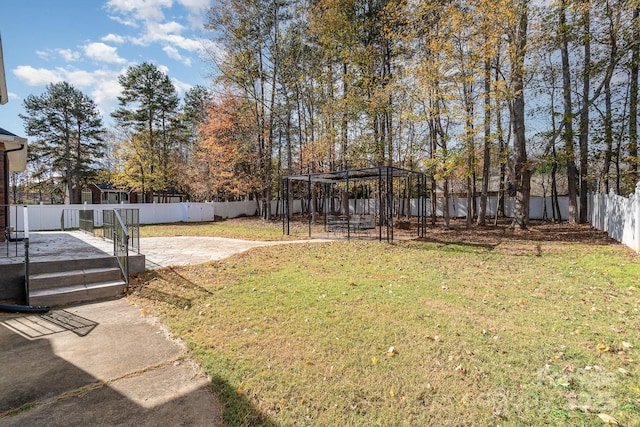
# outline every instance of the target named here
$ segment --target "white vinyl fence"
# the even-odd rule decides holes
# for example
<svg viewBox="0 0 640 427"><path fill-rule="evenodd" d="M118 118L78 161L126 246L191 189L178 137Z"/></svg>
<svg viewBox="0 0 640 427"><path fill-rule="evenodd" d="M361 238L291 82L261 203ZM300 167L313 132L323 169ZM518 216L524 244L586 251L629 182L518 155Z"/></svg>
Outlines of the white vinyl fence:
<svg viewBox="0 0 640 427"><path fill-rule="evenodd" d="M552 219L552 197L537 197L535 196L530 198L530 219ZM360 213L377 212L379 203L377 199L349 199L349 210L351 214ZM449 213L451 217L456 217L461 218L467 216L467 201L466 197L461 197L451 196L449 199ZM561 216L564 221L568 218L568 198L562 195L558 200ZM498 201L498 197L488 197L487 206L487 217L495 216ZM406 213L408 208L406 198L399 201L394 199L394 212ZM508 197L505 201L505 215L510 218L513 214L514 200ZM437 204L436 215L440 217L444 216L444 198L437 198ZM411 215L415 216L419 215L419 205L417 199L410 199ZM431 204L429 199L427 199L425 216L431 216ZM334 201L334 206L339 207L341 202L336 198ZM480 204L480 196L475 200L479 209ZM399 203L405 205L400 208ZM325 210L328 210L328 201Z"/></svg>
<svg viewBox="0 0 640 427"><path fill-rule="evenodd" d="M242 201L238 202L184 203L73 205L31 205L27 206L30 231L60 230L63 211L72 212L82 210L95 210L94 220L96 226L102 226L102 211L116 209L139 209L140 224L213 221L215 216L223 218L231 218L256 215L258 206L256 201ZM588 220L595 228L605 231L614 239L625 244L640 253L640 182L635 193L627 197L610 194L591 194L589 198ZM547 218L552 218L551 198L532 197L530 203L530 219L540 219ZM348 202L351 213L361 213L376 210L378 201L373 199L353 199ZM452 217L464 217L467 211L466 198L451 197L449 201L449 212ZM18 209L10 209L10 224L17 230L22 230L22 215L17 215ZM568 198L560 197L559 202L562 219L566 220L568 216ZM487 215L494 216L497 205L497 199L490 196L487 207ZM506 215L511 216L513 209L513 199L506 199ZM271 213L282 212L282 205L273 200L271 207ZM412 215L418 215L418 202L413 198L410 202ZM302 201L294 200L293 211L297 213L302 212ZM443 199L439 199L437 205L437 216L443 216ZM427 199L425 215L430 216L430 203ZM402 200L404 211L408 208L406 200ZM339 206L339 201L335 200L335 206Z"/></svg>
<svg viewBox="0 0 640 427"><path fill-rule="evenodd" d="M603 193L591 194L589 198L589 204L588 219L592 226L600 230L607 232L610 237L626 245L640 253L640 181L636 187L636 191L628 197L619 196L612 193L608 194Z"/></svg>
<svg viewBox="0 0 640 427"><path fill-rule="evenodd" d="M34 205L27 206L30 229L34 231L60 230L63 211L65 215L65 228L74 228L78 226L78 212L82 210L94 210L94 225L98 227L102 226L102 211L117 209L139 209L139 224L151 224L185 222L199 222L214 221L215 216L223 219L244 216L255 216L258 208L257 201L221 202L193 203L188 202L182 203L117 204ZM17 230L22 230L22 224L21 215L16 215L12 209L10 223ZM272 201L272 213L276 213L277 208L282 213L282 204L278 206L277 201ZM294 212L300 212L301 204L299 200L293 203Z"/></svg>

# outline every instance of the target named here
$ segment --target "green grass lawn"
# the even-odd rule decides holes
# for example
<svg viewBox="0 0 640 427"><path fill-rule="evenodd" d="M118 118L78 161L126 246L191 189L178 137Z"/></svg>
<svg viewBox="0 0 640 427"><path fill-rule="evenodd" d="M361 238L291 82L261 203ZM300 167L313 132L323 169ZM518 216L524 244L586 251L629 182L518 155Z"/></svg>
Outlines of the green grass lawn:
<svg viewBox="0 0 640 427"><path fill-rule="evenodd" d="M623 246L611 244L558 243L503 239L499 244L405 241L392 244L360 241L298 244L261 248L215 263L145 273L134 280L132 298L144 312L160 318L175 335L183 339L213 380L212 389L224 404L226 425L319 426L455 426L604 425L608 415L624 426L640 425L640 259Z"/></svg>
<svg viewBox="0 0 640 427"><path fill-rule="evenodd" d="M141 225L140 230L140 237L157 237L182 236L209 236L244 239L247 240L270 241L304 239L308 239L308 231L303 224L297 223L290 224L290 234L286 236L283 232L283 225L281 221L265 221L253 218L238 218L231 221L223 221L196 223L178 223L145 225Z"/></svg>

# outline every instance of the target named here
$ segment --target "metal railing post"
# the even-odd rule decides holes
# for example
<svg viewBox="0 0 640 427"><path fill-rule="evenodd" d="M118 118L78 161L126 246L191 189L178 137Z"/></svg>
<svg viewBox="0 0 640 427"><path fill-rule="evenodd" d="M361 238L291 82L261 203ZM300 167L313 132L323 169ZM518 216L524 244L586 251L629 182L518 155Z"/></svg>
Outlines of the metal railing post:
<svg viewBox="0 0 640 427"><path fill-rule="evenodd" d="M29 232L28 211L27 206L23 206L23 220L24 236L23 237L24 249L25 279L25 292L26 304L29 305L29 268Z"/></svg>
<svg viewBox="0 0 640 427"><path fill-rule="evenodd" d="M113 238L114 244L114 254L117 259L125 280L126 288L128 288L129 282L129 274L128 263L129 251L128 253L129 245L129 233L125 224L118 210L114 210L114 225L114 234Z"/></svg>

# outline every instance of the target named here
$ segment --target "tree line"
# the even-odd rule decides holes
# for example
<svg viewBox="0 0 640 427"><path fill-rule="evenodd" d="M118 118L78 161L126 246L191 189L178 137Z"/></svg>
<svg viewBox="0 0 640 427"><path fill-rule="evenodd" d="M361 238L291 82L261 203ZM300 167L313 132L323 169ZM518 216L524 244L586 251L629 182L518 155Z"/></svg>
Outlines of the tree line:
<svg viewBox="0 0 640 427"><path fill-rule="evenodd" d="M99 172L104 180L144 192L161 192L173 187L188 193L192 199L227 199L248 196L264 202L277 196L281 176L386 165L427 172L431 194L446 198L453 192L465 194L470 204L467 222L485 223L490 180L497 179L502 202L508 192L515 198L515 227L526 227L532 176L544 176L552 198L565 191L569 197L569 218L559 218L559 209L553 209L555 219L585 222L588 191L630 192L638 180L638 85L640 57L639 0L557 0L545 3L526 0L457 0L409 2L402 0L219 0L210 7L206 28L213 42L208 61L217 76L211 88L195 87L181 101L167 76L150 63L132 67L119 79L123 88L112 129L88 135L78 127L59 130L55 138L42 134L31 111L26 116L27 134L50 146L37 159L44 161L51 151L70 153L91 152L90 161L55 162L68 177L68 193L73 193L73 182ZM262 216L271 217L267 203ZM99 152L107 154L98 162Z"/></svg>
<svg viewBox="0 0 640 427"><path fill-rule="evenodd" d="M26 114L21 115L28 136L33 137L29 150L30 180L32 191L66 203L81 203L82 190L89 184L105 183L122 190L134 190L141 195L142 202L151 202L153 195L166 198L169 192L190 192L188 170L198 136L197 126L204 121L205 107L210 101L210 91L199 85L188 90L181 101L170 77L153 64L146 62L129 68L118 80L123 90L118 98L119 107L111 113L114 125L107 129L94 101L67 82L51 83L42 95L29 95L24 102Z"/></svg>
<svg viewBox="0 0 640 427"><path fill-rule="evenodd" d="M637 121L639 33L638 20L640 6L636 0L558 0L544 3L525 0L457 0L409 2L400 0L220 0L211 7L207 28L218 47L209 57L220 75L216 83L228 93L217 102L244 103L242 127L251 126L260 197L270 199L279 175L306 173L383 165L423 170L431 177L431 191L446 198L456 183L463 182L470 207L478 195L482 203L469 212L468 221L485 222L490 178L497 175L502 195L510 188L515 199L515 226L526 227L532 175L542 173L549 178L551 195L558 195L560 181L569 197L569 222L585 221L587 193L596 190L628 193L638 180Z"/></svg>

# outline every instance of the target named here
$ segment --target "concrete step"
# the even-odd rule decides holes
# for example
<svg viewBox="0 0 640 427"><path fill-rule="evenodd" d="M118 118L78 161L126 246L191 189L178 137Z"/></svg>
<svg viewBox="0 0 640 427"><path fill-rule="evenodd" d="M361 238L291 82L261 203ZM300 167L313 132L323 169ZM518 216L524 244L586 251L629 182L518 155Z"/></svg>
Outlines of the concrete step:
<svg viewBox="0 0 640 427"><path fill-rule="evenodd" d="M29 304L33 305L62 306L76 303L116 298L122 296L126 285L123 280L86 284L80 284L56 288L30 291Z"/></svg>
<svg viewBox="0 0 640 427"><path fill-rule="evenodd" d="M97 256L89 258L56 260L52 261L33 261L29 263L29 269L30 275L45 273L51 273L72 270L81 270L91 268L95 268L118 267L116 257L106 255L104 256Z"/></svg>
<svg viewBox="0 0 640 427"><path fill-rule="evenodd" d="M58 271L43 273L29 275L29 290L41 290L72 286L75 285L121 280L121 270L117 267L106 267L92 268L64 271ZM76 267L74 263L72 266Z"/></svg>

